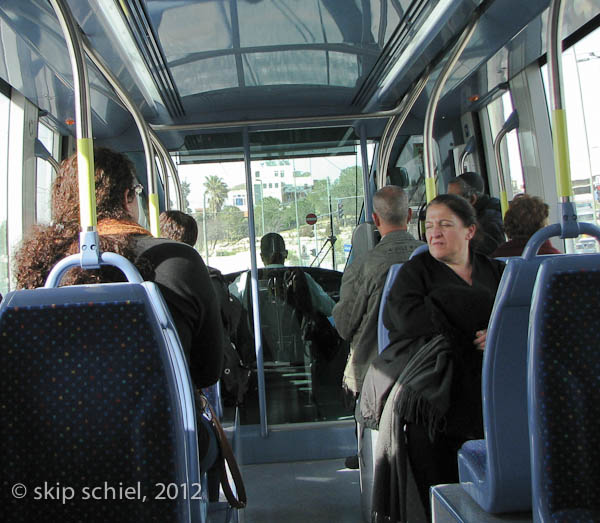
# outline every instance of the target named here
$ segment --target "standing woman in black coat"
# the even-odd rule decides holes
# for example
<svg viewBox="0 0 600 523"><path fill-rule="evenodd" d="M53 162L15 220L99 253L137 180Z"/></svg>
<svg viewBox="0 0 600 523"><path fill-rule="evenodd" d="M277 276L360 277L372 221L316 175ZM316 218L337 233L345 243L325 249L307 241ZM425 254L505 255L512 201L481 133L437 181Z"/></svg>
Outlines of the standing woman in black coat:
<svg viewBox="0 0 600 523"><path fill-rule="evenodd" d="M481 405L481 366L489 318L504 265L477 252L473 245L477 240L477 221L475 211L468 201L457 195L446 194L437 197L427 206L426 221L426 236L429 250L404 264L390 292L384 313L384 323L390 332L390 347L382 355L396 358L396 364L402 360L408 362L422 346L437 336L443 335L449 343L452 366L450 386L436 390L438 396L424 398L434 406L424 410L406 423L406 436L408 457L423 505L428 510L429 487L441 483L456 483L458 479L456 453L464 441L483 437ZM445 395L448 407L444 413L434 412L439 395Z"/></svg>

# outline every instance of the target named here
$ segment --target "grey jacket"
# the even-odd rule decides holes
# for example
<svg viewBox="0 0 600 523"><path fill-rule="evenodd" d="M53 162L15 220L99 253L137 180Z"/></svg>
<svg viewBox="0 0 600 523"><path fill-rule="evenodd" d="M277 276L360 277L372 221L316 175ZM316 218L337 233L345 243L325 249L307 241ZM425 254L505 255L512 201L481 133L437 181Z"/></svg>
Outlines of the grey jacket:
<svg viewBox="0 0 600 523"><path fill-rule="evenodd" d="M413 250L423 243L414 239L407 231L400 230L387 233L375 248L359 260L355 260L346 270L343 275L339 301L333 309L333 315L337 331L342 338L351 342L350 352L344 373L344 384L353 392L360 392L365 374L371 362L378 355L377 342L377 323L381 297L388 270L391 265L407 261Z"/></svg>

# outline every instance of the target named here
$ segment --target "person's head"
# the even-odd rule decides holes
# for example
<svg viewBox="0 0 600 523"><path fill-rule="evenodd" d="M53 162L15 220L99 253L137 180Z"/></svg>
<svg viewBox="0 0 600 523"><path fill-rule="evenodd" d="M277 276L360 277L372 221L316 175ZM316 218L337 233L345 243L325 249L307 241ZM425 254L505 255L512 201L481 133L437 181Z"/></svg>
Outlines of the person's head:
<svg viewBox="0 0 600 523"><path fill-rule="evenodd" d="M193 247L197 241L198 233L198 228L196 220L190 215L178 210L169 210L161 213L159 217L159 221L161 236L177 241L185 243Z"/></svg>
<svg viewBox="0 0 600 523"><path fill-rule="evenodd" d="M277 233L266 233L261 239L260 251L262 262L263 260L264 265L283 264L287 256L288 252L286 249L283 237Z"/></svg>
<svg viewBox="0 0 600 523"><path fill-rule="evenodd" d="M484 192L484 182L480 175L474 172L466 172L451 180L448 185L448 194L460 195L474 205L477 200Z"/></svg>
<svg viewBox="0 0 600 523"><path fill-rule="evenodd" d="M373 197L373 220L379 231L382 236L394 230L406 230L411 217L412 212L408 205L408 196L401 187L393 185L388 185L378 190Z"/></svg>
<svg viewBox="0 0 600 523"><path fill-rule="evenodd" d="M77 167L77 156L73 155L62 162L52 187L52 223L48 225L37 224L28 231L15 257L15 276L18 288L35 288L43 285L50 270L61 258L79 251L80 213ZM132 163L122 154L103 148L96 148L94 154L97 214L98 220L111 219L119 221L137 220L138 215L137 195L141 187L136 180ZM109 234L100 236L100 247L103 252L115 252L133 261L145 279L151 279L152 268L147 260L136 260L131 247L131 238L124 234ZM122 281L123 275L116 269L106 266L97 271L71 269L61 282L67 285L108 281Z"/></svg>
<svg viewBox="0 0 600 523"><path fill-rule="evenodd" d="M95 148L94 153L96 199L97 219L109 218L118 219L138 219L138 208L136 196L142 187L137 181L132 162L124 155L106 148ZM77 155L75 154L62 162L52 187L52 213L54 222L64 224L79 220L79 195L77 171Z"/></svg>
<svg viewBox="0 0 600 523"><path fill-rule="evenodd" d="M452 194L444 194L436 197L427 206L425 223L426 231L426 237L430 253L434 258L447 263L460 263L468 260L470 244L474 237L477 229L477 220L474 208L467 200L460 196Z"/></svg>
<svg viewBox="0 0 600 523"><path fill-rule="evenodd" d="M536 231L547 225L549 213L549 206L539 197L526 194L519 194L514 197L509 206L504 218L504 226L506 234L510 239L521 238L527 239L533 235Z"/></svg>

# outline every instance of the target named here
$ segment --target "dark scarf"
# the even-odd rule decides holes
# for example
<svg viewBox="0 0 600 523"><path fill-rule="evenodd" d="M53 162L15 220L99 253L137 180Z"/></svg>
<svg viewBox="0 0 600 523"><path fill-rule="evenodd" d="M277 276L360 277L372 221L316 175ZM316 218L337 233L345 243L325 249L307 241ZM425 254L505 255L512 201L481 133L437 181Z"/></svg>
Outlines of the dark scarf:
<svg viewBox="0 0 600 523"><path fill-rule="evenodd" d="M435 432L445 429L446 417L450 405L454 365L451 345L444 335L438 335L421 347L411 358L397 380L401 388L396 398L397 414L407 422L427 426L430 439L434 439Z"/></svg>

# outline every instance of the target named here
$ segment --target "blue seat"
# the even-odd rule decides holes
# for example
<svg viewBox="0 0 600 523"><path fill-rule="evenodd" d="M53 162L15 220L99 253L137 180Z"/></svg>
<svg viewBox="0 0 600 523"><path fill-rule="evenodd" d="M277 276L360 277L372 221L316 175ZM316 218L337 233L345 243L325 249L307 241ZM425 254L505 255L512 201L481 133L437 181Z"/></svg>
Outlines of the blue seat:
<svg viewBox="0 0 600 523"><path fill-rule="evenodd" d="M200 481L193 388L178 336L166 305L155 285L147 282L90 285L17 291L8 294L0 306L0 379L2 384L0 422L3 431L1 461L5 485L23 483L29 492L23 499L15 499L6 488L2 495L3 515L6 521L59 521L76 518L87 521L204 521L206 507ZM43 490L45 485L55 489L51 495L66 502L36 500L34 496L37 487Z"/></svg>
<svg viewBox="0 0 600 523"><path fill-rule="evenodd" d="M528 423L527 408L527 337L531 296L539 265L549 256L535 256L539 245L549 236L544 236L529 252L527 256L509 258L498 289L488 329L482 372L482 394L484 433L486 439L465 442L458 454L459 479L463 487L485 511L494 513L526 511L531 509L531 477L529 463ZM545 232L552 235L557 231L553 229Z"/></svg>
<svg viewBox="0 0 600 523"><path fill-rule="evenodd" d="M600 400L600 293L600 255L596 254L571 255L545 260L541 266L534 290L529 333L529 420L533 490L533 513L535 521L600 521Z"/></svg>
<svg viewBox="0 0 600 523"><path fill-rule="evenodd" d="M383 323L383 311L390 291L398 273L403 264L401 263L390 265L383 290L378 315L378 352L380 353L388 347L389 343L389 332Z"/></svg>
<svg viewBox="0 0 600 523"><path fill-rule="evenodd" d="M409 258L410 259L411 259L416 256L423 253L424 252L428 251L429 247L427 243L426 243L422 245L421 245L414 250L411 254Z"/></svg>

